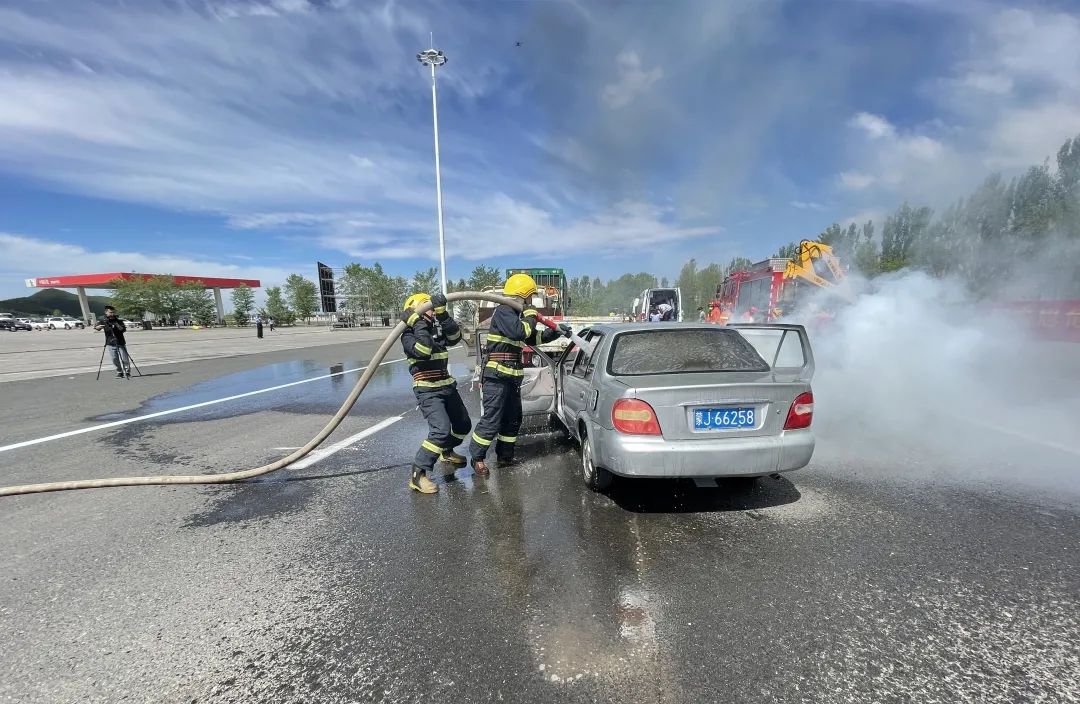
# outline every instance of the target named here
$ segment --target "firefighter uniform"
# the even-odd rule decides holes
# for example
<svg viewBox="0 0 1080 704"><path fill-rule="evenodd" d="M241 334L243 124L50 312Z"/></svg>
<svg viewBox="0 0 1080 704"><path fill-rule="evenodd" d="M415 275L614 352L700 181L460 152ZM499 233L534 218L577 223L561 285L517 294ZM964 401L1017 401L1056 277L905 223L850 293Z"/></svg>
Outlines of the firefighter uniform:
<svg viewBox="0 0 1080 704"><path fill-rule="evenodd" d="M444 302L437 296L434 321L415 313L412 309L432 299L425 294L417 294L408 298L402 318L408 325L400 340L409 363L409 370L413 378L413 388L420 410L429 426L428 436L421 444L414 461L410 487L423 493L434 493L438 487L426 477L440 459L452 466L464 466L467 461L452 450L464 441L471 429L471 423L468 412L458 393L455 379L448 372L448 348L461 340L461 333L457 322L447 313Z"/></svg>
<svg viewBox="0 0 1080 704"><path fill-rule="evenodd" d="M542 344L557 338L561 332L538 326L536 310L527 309L520 313L506 304L497 306L490 320L490 329L486 339L486 361L482 377L483 414L472 435L469 452L478 475L487 473L485 458L491 445L495 443L497 461L501 466L513 462L518 432L523 418L520 388L523 378L522 353L524 346ZM535 292L535 283L525 275L516 275L508 281L504 291L506 295L527 298ZM528 285L514 280L518 277L526 277Z"/></svg>

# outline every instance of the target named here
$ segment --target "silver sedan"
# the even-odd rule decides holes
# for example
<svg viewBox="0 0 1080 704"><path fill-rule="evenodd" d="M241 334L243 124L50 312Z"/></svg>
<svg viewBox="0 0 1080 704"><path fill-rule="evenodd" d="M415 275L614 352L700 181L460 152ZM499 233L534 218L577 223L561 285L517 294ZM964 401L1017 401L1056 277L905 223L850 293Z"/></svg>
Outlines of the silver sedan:
<svg viewBox="0 0 1080 704"><path fill-rule="evenodd" d="M600 325L581 331L577 340L557 357L541 355L536 366L527 369L521 392L525 415L555 417L581 446L583 482L592 490L604 490L614 477L755 477L798 469L810 463L815 441L810 427L813 415L813 397L810 383L814 370L813 355L805 329L800 325L773 324L717 325L676 323L655 325L626 324Z"/></svg>

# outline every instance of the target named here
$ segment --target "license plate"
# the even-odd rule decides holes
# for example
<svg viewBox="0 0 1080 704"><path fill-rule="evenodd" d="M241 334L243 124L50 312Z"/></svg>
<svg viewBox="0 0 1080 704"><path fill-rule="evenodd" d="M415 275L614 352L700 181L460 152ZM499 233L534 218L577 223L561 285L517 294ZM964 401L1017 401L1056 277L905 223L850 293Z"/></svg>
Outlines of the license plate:
<svg viewBox="0 0 1080 704"><path fill-rule="evenodd" d="M716 430L753 428L757 426L757 413L755 407L724 407L722 408L708 408L696 409L693 414L693 430Z"/></svg>

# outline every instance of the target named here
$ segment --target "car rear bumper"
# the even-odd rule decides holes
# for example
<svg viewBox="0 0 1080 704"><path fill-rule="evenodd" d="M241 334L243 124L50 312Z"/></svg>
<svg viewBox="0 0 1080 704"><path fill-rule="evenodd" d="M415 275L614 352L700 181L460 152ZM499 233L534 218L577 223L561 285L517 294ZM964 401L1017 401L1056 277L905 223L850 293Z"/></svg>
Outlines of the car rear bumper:
<svg viewBox="0 0 1080 704"><path fill-rule="evenodd" d="M719 477L758 476L798 469L808 465L814 451L815 439L811 429L784 431L780 436L669 441L652 437L622 435L613 430L594 429L593 440L597 464L618 475L630 477Z"/></svg>

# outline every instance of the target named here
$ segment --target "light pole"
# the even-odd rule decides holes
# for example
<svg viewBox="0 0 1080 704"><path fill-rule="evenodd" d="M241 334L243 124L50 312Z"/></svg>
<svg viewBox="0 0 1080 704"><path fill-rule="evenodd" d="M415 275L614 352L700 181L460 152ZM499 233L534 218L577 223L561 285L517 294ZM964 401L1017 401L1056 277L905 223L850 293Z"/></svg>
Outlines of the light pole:
<svg viewBox="0 0 1080 704"><path fill-rule="evenodd" d="M436 68L445 64L448 59L441 50L431 48L417 54L417 60L426 66L430 66L431 74L434 138L435 165L437 200L437 214L440 257L440 275L442 292L447 294L445 242L444 237L439 141L436 89Z"/></svg>

